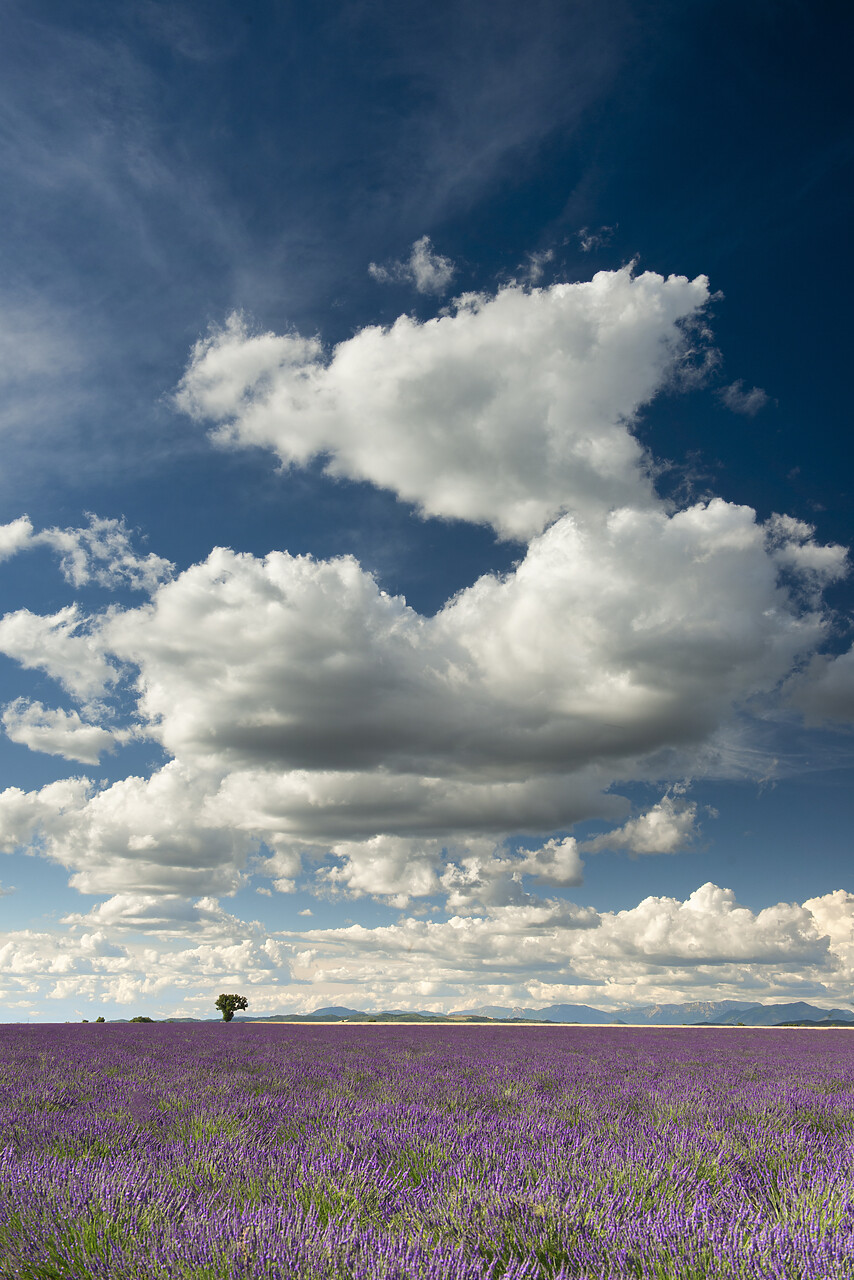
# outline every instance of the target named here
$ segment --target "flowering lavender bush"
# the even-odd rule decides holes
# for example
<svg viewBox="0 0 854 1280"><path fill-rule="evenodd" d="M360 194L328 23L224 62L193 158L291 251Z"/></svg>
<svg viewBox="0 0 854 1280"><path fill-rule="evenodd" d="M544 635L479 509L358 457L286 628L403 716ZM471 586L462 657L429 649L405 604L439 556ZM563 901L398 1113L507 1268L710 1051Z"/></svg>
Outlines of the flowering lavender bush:
<svg viewBox="0 0 854 1280"><path fill-rule="evenodd" d="M854 1276L854 1032L363 1026L218 1025L6 1026L0 1034L0 1276L45 1280L214 1280L248 1277L372 1280L531 1280L535 1277L821 1278Z"/></svg>

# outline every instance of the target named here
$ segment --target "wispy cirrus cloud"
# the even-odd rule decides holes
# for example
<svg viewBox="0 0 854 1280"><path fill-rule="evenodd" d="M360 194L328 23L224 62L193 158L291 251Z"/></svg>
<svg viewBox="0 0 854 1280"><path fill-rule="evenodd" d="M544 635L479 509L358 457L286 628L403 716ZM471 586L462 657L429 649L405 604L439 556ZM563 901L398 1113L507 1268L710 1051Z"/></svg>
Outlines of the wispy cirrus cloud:
<svg viewBox="0 0 854 1280"><path fill-rule="evenodd" d="M741 378L720 390L719 396L728 409L735 413L749 417L753 417L769 403L769 396L764 390L758 387L746 388Z"/></svg>
<svg viewBox="0 0 854 1280"><path fill-rule="evenodd" d="M612 241L616 227L604 225L595 230L588 227L581 228L576 234L582 252L590 253L606 246Z"/></svg>
<svg viewBox="0 0 854 1280"><path fill-rule="evenodd" d="M413 244L409 257L404 261L395 261L382 266L372 261L367 269L372 278L380 283L411 283L419 293L441 295L447 291L455 272L453 260L436 253L429 237L425 235Z"/></svg>

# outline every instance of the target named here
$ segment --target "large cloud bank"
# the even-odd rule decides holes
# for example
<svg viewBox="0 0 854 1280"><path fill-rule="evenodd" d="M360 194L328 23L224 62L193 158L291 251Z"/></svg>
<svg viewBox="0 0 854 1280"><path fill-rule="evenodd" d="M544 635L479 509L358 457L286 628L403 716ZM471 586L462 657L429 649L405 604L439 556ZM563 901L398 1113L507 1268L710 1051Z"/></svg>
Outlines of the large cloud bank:
<svg viewBox="0 0 854 1280"><path fill-rule="evenodd" d="M599 912L563 901L506 904L450 916L446 921L408 918L384 927L355 926L274 933L225 913L212 897L189 904L175 895L119 894L88 912L65 917L66 932L18 930L0 940L3 1005L24 1013L46 999L73 999L88 1007L105 1001L128 1007L146 1001L155 1009L212 1017L212 992L236 983L249 993L252 1012L307 1011L328 1004L368 1007L458 1008L481 1002L537 1007L560 1002L581 1002L617 1012L625 1005L734 997L768 1002L797 998L828 1004L848 1003L854 970L854 896L841 890L799 903L775 903L755 913L738 904L732 891L707 883L684 900L650 896L628 911Z"/></svg>
<svg viewBox="0 0 854 1280"><path fill-rule="evenodd" d="M10 820L7 848L38 838L45 853L73 869L75 884L93 893L133 884L150 891L212 892L235 886L249 852L262 841L284 866L334 857L371 863L370 891L395 897L435 893L444 850L478 840L547 834L589 817L621 815L620 800L605 790L617 782L689 773L752 698L767 697L823 636L822 612L802 608L779 580L781 558L791 567L803 551L811 579L816 571L809 540L773 545L751 511L717 500L674 513L620 509L604 517L595 533L565 515L532 542L518 569L503 578L484 576L429 619L389 596L349 557L326 563L273 551L263 560L222 549L154 590L149 603L88 618L65 609L47 618L20 611L0 620L0 648L51 675L94 714L122 671L135 671L137 721L130 731L158 741L172 760L148 779L128 778L100 791L80 782L53 785L25 799L32 827ZM18 741L86 760L98 742L96 723L19 701L6 710L7 729ZM610 842L646 852L672 852L691 841L691 811L667 802ZM397 840L398 856L377 873L376 838ZM0 813L22 813L23 798L10 790L0 795ZM822 567L827 576L839 571L841 557L833 553Z"/></svg>
<svg viewBox="0 0 854 1280"><path fill-rule="evenodd" d="M16 700L3 713L8 736L31 748L91 764L100 751L144 736L160 744L168 760L157 772L98 787L85 777L0 794L0 846L30 849L68 868L77 889L114 897L96 911L98 928L145 916L148 903L181 901L188 931L198 919L187 903L233 892L253 873L285 894L298 884L320 894L379 897L401 908L416 900L443 902L451 912L505 912L504 921L542 919L531 936L542 939L560 917L560 946L583 947L588 922L550 893L581 882L583 852L677 853L696 839L697 807L671 787L699 769L737 775L752 712L791 699L812 713L838 697L851 663L821 655L831 625L821 592L848 569L844 548L817 544L811 526L780 515L763 524L752 509L716 498L676 508L656 497L652 465L631 431L638 412L683 368L708 295L707 282L623 271L599 274L587 283L473 296L426 324L403 316L390 329L368 328L328 353L316 339L253 333L237 318L196 346L178 394L180 403L233 446L263 445L292 467L326 455L328 472L388 488L425 514L482 522L528 545L512 573L482 576L430 618L383 591L353 557L322 561L274 549L263 559L221 548L179 574L161 557L137 555L123 523L91 519L88 529L35 533L24 518L0 530L0 554L15 556L37 542L54 548L69 583L123 584L146 592L146 602L88 615L75 603L45 617L21 609L0 619L0 651L51 677L81 711ZM414 955L432 939L476 937L477 916L400 927ZM817 926L798 912L779 927L820 967L828 955ZM660 782L666 794L645 813L631 815L618 786L636 780ZM643 910L663 923L680 964L679 921L698 922L655 902ZM580 850L567 830L594 816L618 825ZM714 963L759 963L773 945L733 943ZM596 926L601 966L618 953L621 924ZM133 716L120 718L110 699L130 681ZM748 923L722 900L728 938ZM371 947L396 947L394 932L373 936ZM584 953L588 983L602 973Z"/></svg>

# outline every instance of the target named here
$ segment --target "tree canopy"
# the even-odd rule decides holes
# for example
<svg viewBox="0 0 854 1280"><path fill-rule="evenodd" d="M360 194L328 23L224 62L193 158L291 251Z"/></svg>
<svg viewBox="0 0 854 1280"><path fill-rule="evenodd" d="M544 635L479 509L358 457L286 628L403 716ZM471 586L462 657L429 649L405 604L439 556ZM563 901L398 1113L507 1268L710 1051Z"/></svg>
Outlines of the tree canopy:
<svg viewBox="0 0 854 1280"><path fill-rule="evenodd" d="M248 1002L247 998L241 995L231 994L220 994L214 1006L222 1012L223 1021L230 1022L234 1016L234 1012L240 1010L245 1010L248 1006Z"/></svg>

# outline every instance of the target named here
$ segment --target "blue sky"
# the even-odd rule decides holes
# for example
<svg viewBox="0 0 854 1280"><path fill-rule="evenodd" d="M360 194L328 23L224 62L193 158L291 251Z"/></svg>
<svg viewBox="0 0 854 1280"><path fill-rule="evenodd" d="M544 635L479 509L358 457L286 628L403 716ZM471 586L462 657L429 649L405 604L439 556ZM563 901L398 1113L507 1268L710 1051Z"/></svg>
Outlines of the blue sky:
<svg viewBox="0 0 854 1280"><path fill-rule="evenodd" d="M850 777L853 700L848 274L839 265L852 213L851 16L840 4L683 2L421 4L10 0L0 56L3 259L0 292L0 654L3 1019L209 1014L220 989L246 991L254 1011L584 1002L602 1007L697 998L795 999L848 1005L854 952Z"/></svg>

